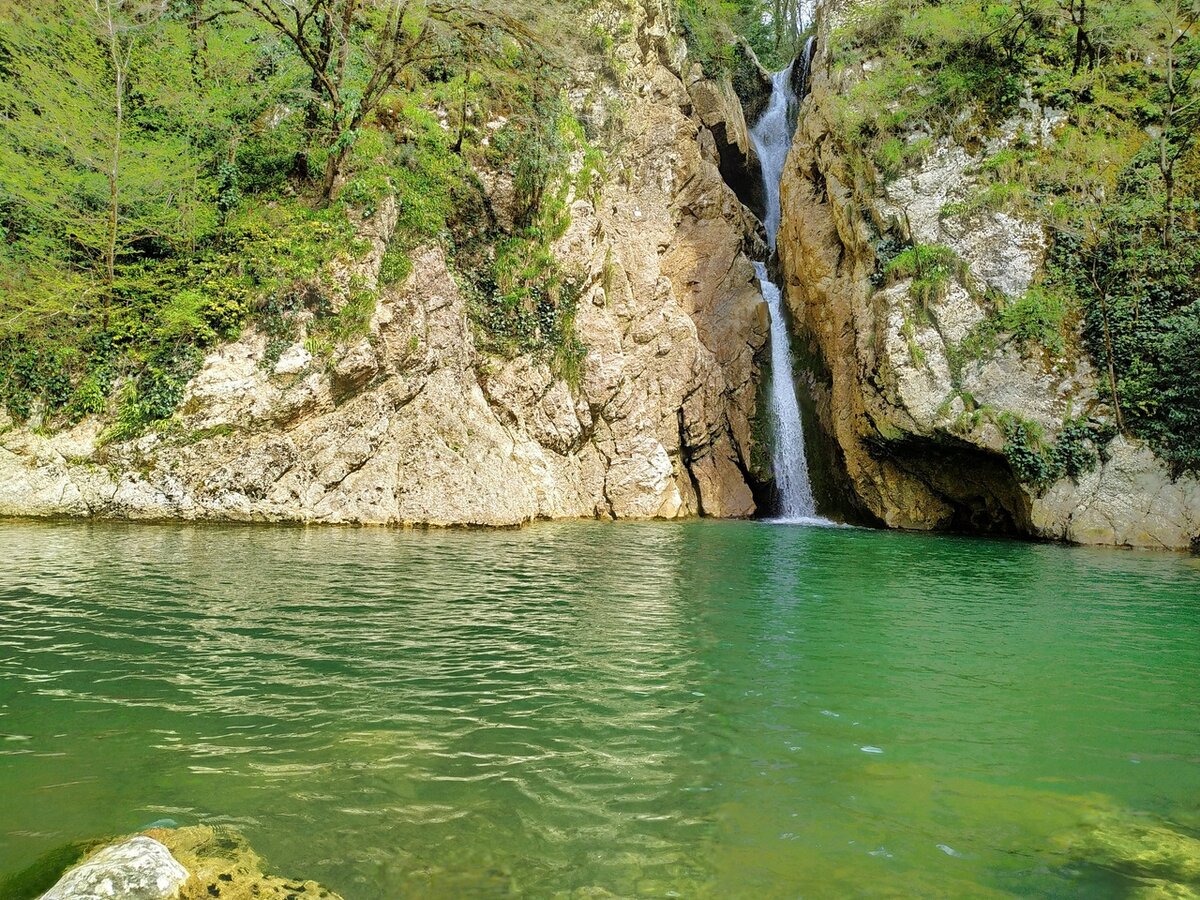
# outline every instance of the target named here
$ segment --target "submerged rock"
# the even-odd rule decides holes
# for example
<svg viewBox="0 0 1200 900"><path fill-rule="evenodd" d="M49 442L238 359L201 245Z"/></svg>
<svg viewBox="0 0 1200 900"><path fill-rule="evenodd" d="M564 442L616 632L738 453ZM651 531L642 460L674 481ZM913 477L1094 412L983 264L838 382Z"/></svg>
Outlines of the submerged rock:
<svg viewBox="0 0 1200 900"><path fill-rule="evenodd" d="M1068 852L1071 857L1143 880L1146 884L1144 896L1171 897L1200 897L1200 840L1158 822L1124 815L1112 814L1097 818L1086 830L1068 839Z"/></svg>
<svg viewBox="0 0 1200 900"><path fill-rule="evenodd" d="M1200 891L1184 885L1160 880L1149 880L1143 885L1137 888L1130 894L1134 900L1200 900Z"/></svg>
<svg viewBox="0 0 1200 900"><path fill-rule="evenodd" d="M217 897L223 900L270 900L290 898L297 900L341 900L340 896L313 881L266 874L263 870L263 861L240 833L228 828L201 825L169 830L155 830L147 833L162 841L193 875L180 893L180 900L210 900Z"/></svg>
<svg viewBox="0 0 1200 900"><path fill-rule="evenodd" d="M117 898L121 900L172 900L180 896L180 890L189 878L189 873L174 857L169 849L160 842L145 836L135 836L119 843L102 848L63 876L49 891L42 895L41 900L92 900L96 898Z"/></svg>

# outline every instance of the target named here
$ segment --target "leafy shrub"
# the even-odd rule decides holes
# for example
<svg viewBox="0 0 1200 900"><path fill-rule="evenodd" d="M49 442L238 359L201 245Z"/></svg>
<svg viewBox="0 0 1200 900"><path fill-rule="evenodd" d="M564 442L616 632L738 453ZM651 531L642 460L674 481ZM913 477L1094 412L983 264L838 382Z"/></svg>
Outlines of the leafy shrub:
<svg viewBox="0 0 1200 900"><path fill-rule="evenodd" d="M887 282L894 283L911 278L910 295L923 308L927 308L944 297L953 278L965 275L965 266L952 248L942 245L918 245L909 247L898 254L888 263L884 271Z"/></svg>
<svg viewBox="0 0 1200 900"><path fill-rule="evenodd" d="M149 425L170 418L181 401L188 381L200 366L201 354L192 347L180 353L172 348L162 348L149 358L138 376L127 381L120 397L116 420L100 437L105 442L125 440L137 436Z"/></svg>
<svg viewBox="0 0 1200 900"><path fill-rule="evenodd" d="M1047 445L1042 429L1038 424L1005 412L998 420L1006 439L1004 454L1018 479L1041 493L1061 478L1068 477L1075 481L1095 470L1105 455L1105 448L1117 432L1110 424L1079 418L1066 421L1053 445Z"/></svg>
<svg viewBox="0 0 1200 900"><path fill-rule="evenodd" d="M1039 490L1044 490L1058 478L1051 460L1047 456L1042 428L1036 423L1005 413L999 421L1006 440L1004 454L1018 480Z"/></svg>
<svg viewBox="0 0 1200 900"><path fill-rule="evenodd" d="M564 269L550 247L570 226L568 203L572 197L593 197L605 164L604 155L588 143L583 127L556 102L537 105L533 111L543 118L532 127L501 129L491 150L493 164L507 167L513 174L518 209L513 235L495 238L489 255L466 272L470 306L482 349L503 355L530 353L543 357L573 387L578 384L586 351L574 331L574 316L583 284ZM572 156L582 161L574 176L568 169Z"/></svg>
<svg viewBox="0 0 1200 900"><path fill-rule="evenodd" d="M929 151L932 142L927 138L909 140L898 137L881 138L881 142L874 151L874 160L876 167L887 180L892 180L903 171L924 157Z"/></svg>
<svg viewBox="0 0 1200 900"><path fill-rule="evenodd" d="M1056 353L1062 353L1064 349L1064 324L1069 312L1067 301L1059 294L1039 286L1031 287L1021 298L1002 304L999 313L999 328L1012 335L1013 339L1023 348L1032 343L1036 343Z"/></svg>
<svg viewBox="0 0 1200 900"><path fill-rule="evenodd" d="M1084 302L1084 340L1104 376L1111 368L1117 384L1105 384L1110 394L1115 392L1124 424L1133 433L1146 439L1175 475L1200 471L1200 391L1196 388L1200 349L1200 233L1182 235L1170 249L1141 230L1132 234L1114 229L1112 238L1099 248L1081 248L1060 237L1053 252L1057 277L1080 293Z"/></svg>

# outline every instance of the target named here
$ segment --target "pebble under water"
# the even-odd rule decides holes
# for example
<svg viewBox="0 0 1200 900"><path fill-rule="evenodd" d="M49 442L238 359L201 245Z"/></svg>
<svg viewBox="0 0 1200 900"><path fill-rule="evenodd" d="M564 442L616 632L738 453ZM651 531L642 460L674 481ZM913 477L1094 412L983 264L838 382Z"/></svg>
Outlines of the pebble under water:
<svg viewBox="0 0 1200 900"><path fill-rule="evenodd" d="M67 843L136 830L156 821L234 824L277 871L318 880L349 897L629 897L1128 896L1155 883L1192 885L1187 861L1200 833L1200 562L1193 557L760 523L618 524L581 522L490 532L6 523L0 534L0 878ZM1153 866L1137 859L1139 847L1157 848Z"/></svg>

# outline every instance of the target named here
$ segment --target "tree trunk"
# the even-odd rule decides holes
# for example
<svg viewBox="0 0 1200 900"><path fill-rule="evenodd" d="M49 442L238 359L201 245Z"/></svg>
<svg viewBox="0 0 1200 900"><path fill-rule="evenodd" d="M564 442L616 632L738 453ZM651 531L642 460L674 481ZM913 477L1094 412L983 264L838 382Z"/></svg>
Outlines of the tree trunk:
<svg viewBox="0 0 1200 900"><path fill-rule="evenodd" d="M189 18L188 27L191 38L190 54L192 65L193 74L198 80L202 80L207 74L208 69L207 60L207 46L205 33L202 24L205 0L194 0L192 7L192 14Z"/></svg>
<svg viewBox="0 0 1200 900"><path fill-rule="evenodd" d="M460 125L457 137L452 149L457 154L461 154L465 136L467 108L468 104L468 91L472 73L469 67L465 75L460 115Z"/></svg>
<svg viewBox="0 0 1200 900"><path fill-rule="evenodd" d="M1118 429L1123 435L1126 431L1119 399L1115 369L1113 346L1107 302L1107 293L1101 285L1097 273L1097 261L1095 255L1100 248L1093 248L1090 266L1090 280L1100 302L1105 344L1105 353L1112 401Z"/></svg>
<svg viewBox="0 0 1200 900"><path fill-rule="evenodd" d="M1174 159L1170 158L1168 141L1164 135L1162 143L1163 148L1162 152L1163 158L1161 162L1162 174L1165 186L1163 231L1162 236L1164 247L1169 250L1173 247L1175 208L1175 177L1174 172L1175 164Z"/></svg>
<svg viewBox="0 0 1200 900"><path fill-rule="evenodd" d="M327 203L332 200L348 149L344 146L330 151L326 164L323 181L322 194L323 201Z"/></svg>
<svg viewBox="0 0 1200 900"><path fill-rule="evenodd" d="M114 290L115 278L115 263L120 211L121 143L124 109L123 94L129 59L128 53L123 50L113 11L112 0L106 0L104 8L100 7L100 0L94 0L94 10L100 20L108 46L113 66L114 80L114 128L110 166L106 175L109 187L106 244L104 252L104 290L103 327L107 328Z"/></svg>
<svg viewBox="0 0 1200 900"><path fill-rule="evenodd" d="M1119 399L1116 376L1112 341L1107 304L1107 296L1102 293L1100 298L1106 349L1106 356L1111 395L1118 429L1125 434L1125 425Z"/></svg>
<svg viewBox="0 0 1200 900"><path fill-rule="evenodd" d="M309 62L312 72L309 86L312 95L305 107L305 124L301 147L297 150L289 176L298 181L309 181L312 175L309 163L309 149L320 124L321 97L326 91L320 74L327 66L333 50L333 21L329 13L317 17L320 39L314 49L312 58Z"/></svg>
<svg viewBox="0 0 1200 900"><path fill-rule="evenodd" d="M1072 72L1072 77L1076 76L1080 69L1087 46L1090 42L1088 38L1086 29L1087 13L1086 0L1081 0L1077 19L1072 15L1077 29L1075 51Z"/></svg>

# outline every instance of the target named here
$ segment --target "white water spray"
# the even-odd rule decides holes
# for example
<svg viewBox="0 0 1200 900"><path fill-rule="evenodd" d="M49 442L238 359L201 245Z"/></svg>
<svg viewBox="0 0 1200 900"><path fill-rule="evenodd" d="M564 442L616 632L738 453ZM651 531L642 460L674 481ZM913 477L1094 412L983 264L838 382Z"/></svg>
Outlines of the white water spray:
<svg viewBox="0 0 1200 900"><path fill-rule="evenodd" d="M770 310L770 411L774 435L772 458L782 518L789 520L810 520L816 517L815 503L810 484L800 409L793 378L793 361L781 290L770 278L766 263L755 263L762 292ZM792 142L798 98L793 89L793 66L773 75L773 88L769 103L750 134L760 161L765 195L765 226L770 250L774 253L781 220L780 185L787 156ZM806 85L813 44L811 37L798 61L803 67L801 85Z"/></svg>

